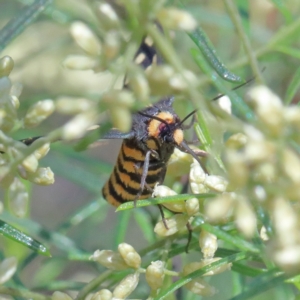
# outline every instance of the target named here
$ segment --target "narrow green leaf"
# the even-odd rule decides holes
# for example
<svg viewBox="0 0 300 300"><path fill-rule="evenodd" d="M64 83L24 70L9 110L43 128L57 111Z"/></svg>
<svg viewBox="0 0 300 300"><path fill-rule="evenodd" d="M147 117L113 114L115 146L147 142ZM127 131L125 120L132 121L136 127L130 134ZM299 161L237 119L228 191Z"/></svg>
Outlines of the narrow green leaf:
<svg viewBox="0 0 300 300"><path fill-rule="evenodd" d="M179 280L172 284L165 290L161 291L158 296L153 299L155 300L160 300L164 299L173 293L181 287L188 283L194 279L201 276L206 273L219 267L229 263L245 259L248 256L246 252L242 252L235 254L225 258L221 259L202 268L183 277Z"/></svg>
<svg viewBox="0 0 300 300"><path fill-rule="evenodd" d="M4 27L0 32L0 52L17 36L24 31L26 27L28 27L47 6L52 3L52 0L36 0L30 5L22 10L20 14L16 17L10 20Z"/></svg>
<svg viewBox="0 0 300 300"><path fill-rule="evenodd" d="M170 203L176 201L182 201L187 200L192 198L203 199L215 197L215 194L211 193L204 193L202 194L183 194L165 197L152 198L144 200L138 200L136 203L136 207L142 207L166 203ZM131 209L135 207L135 202L131 201L120 205L116 210L117 211L121 211Z"/></svg>
<svg viewBox="0 0 300 300"><path fill-rule="evenodd" d="M188 33L189 36L197 46L203 55L220 77L227 81L233 82L236 83L240 83L244 81L238 76L229 71L216 55L216 52L208 38L205 33L200 26L199 28L192 32L193 33Z"/></svg>
<svg viewBox="0 0 300 300"><path fill-rule="evenodd" d="M123 212L118 217L117 222L117 226L115 226L115 232L114 237L115 235L114 242L116 247L121 243L123 243L125 239L125 237L128 232L128 228L131 216L132 216L132 211L125 211Z"/></svg>
<svg viewBox="0 0 300 300"><path fill-rule="evenodd" d="M199 227L215 235L220 239L227 242L228 243L243 251L247 251L255 253L260 253L261 249L260 249L255 245L236 235L232 235L226 232L217 226L213 226L203 221L203 223ZM200 219L202 218L196 217Z"/></svg>
<svg viewBox="0 0 300 300"><path fill-rule="evenodd" d="M288 277L283 272L279 272L276 268L276 270L273 269L257 277L249 284L243 288L243 292L238 295L231 298L229 299L232 300L245 300L250 298L261 293L265 292L270 289L277 286L281 283L284 283L284 280Z"/></svg>
<svg viewBox="0 0 300 300"><path fill-rule="evenodd" d="M1 220L0 221L0 233L4 236L16 242L21 244L39 254L50 257L51 255L50 251L42 244L28 235L22 232L16 228L12 226Z"/></svg>
<svg viewBox="0 0 300 300"><path fill-rule="evenodd" d="M279 11L283 16L285 19L286 23L291 23L293 21L293 17L291 12L287 9L285 1L279 0L272 0L273 4L276 6Z"/></svg>
<svg viewBox="0 0 300 300"><path fill-rule="evenodd" d="M237 115L241 116L247 120L252 120L254 116L253 112L252 111L249 107L243 100L242 98L238 96L235 92L229 89L224 85L222 81L217 78L212 72L209 67L202 55L197 49L192 48L190 51L193 58L200 69L210 77L213 78L213 83L218 89L220 91L224 94L225 94L230 98L232 102L233 108L236 112Z"/></svg>
<svg viewBox="0 0 300 300"><path fill-rule="evenodd" d="M286 94L284 99L284 103L288 105L289 104L291 103L295 95L299 89L300 85L300 67L298 67L295 72L291 81L287 89Z"/></svg>
<svg viewBox="0 0 300 300"><path fill-rule="evenodd" d="M283 45L279 45L275 47L274 47L273 51L277 51L284 54L288 55L295 58L300 59L300 50L296 48L292 48L292 47L288 45L289 46Z"/></svg>

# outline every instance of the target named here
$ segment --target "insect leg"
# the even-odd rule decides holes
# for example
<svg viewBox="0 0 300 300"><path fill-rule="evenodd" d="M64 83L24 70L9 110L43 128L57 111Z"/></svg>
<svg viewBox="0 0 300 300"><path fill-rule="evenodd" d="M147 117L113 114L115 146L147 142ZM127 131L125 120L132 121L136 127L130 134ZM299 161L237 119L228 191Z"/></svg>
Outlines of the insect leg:
<svg viewBox="0 0 300 300"><path fill-rule="evenodd" d="M136 206L136 202L141 195L144 189L146 183L146 179L148 172L150 160L151 151L147 151L145 157L145 158L141 180L139 192L137 194L134 200L134 206Z"/></svg>
<svg viewBox="0 0 300 300"><path fill-rule="evenodd" d="M159 204L157 205L160 211L162 219L162 221L166 229L169 229L167 225L166 220L163 209L161 204Z"/></svg>
<svg viewBox="0 0 300 300"><path fill-rule="evenodd" d="M192 228L190 223L188 222L186 225L188 232L188 239L187 244L185 249L186 253L188 253L188 249L192 238Z"/></svg>

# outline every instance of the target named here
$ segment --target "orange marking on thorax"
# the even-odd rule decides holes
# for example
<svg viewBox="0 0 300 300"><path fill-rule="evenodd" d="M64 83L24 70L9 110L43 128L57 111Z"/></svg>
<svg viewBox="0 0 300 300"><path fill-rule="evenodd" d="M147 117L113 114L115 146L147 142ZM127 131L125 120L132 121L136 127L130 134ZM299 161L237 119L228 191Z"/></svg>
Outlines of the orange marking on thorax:
<svg viewBox="0 0 300 300"><path fill-rule="evenodd" d="M159 121L155 119L152 119L149 123L148 128L148 132L149 136L156 137L156 138L158 137L160 132L159 127L162 122ZM174 116L169 112L160 112L155 116L165 121L169 124L174 123Z"/></svg>

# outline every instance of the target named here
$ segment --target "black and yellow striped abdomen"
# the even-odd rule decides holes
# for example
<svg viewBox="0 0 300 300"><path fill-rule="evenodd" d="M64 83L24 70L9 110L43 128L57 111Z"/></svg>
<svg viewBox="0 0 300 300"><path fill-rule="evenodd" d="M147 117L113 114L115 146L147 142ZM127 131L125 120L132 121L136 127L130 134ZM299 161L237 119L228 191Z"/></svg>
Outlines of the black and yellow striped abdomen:
<svg viewBox="0 0 300 300"><path fill-rule="evenodd" d="M143 147L141 143L134 138L132 139L125 139L122 144L114 169L109 179L104 186L102 190L103 196L107 201L116 207L125 202L149 198L151 197L151 192L145 187L141 193L140 197L136 200L141 188L141 182L147 150L149 150L149 145ZM156 183L161 181L164 177L166 164L156 157L150 156L149 166L147 170L146 184L153 189ZM155 147L156 149L155 142L151 140Z"/></svg>

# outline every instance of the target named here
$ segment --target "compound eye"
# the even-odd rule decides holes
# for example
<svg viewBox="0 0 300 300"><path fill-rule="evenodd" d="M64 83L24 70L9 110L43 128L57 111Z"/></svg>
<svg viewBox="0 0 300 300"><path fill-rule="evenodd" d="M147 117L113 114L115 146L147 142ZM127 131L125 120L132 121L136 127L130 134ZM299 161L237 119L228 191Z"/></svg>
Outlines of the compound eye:
<svg viewBox="0 0 300 300"><path fill-rule="evenodd" d="M165 136L164 140L166 141L164 142L170 143L174 142L174 140L173 136L171 136L167 135L168 136Z"/></svg>

